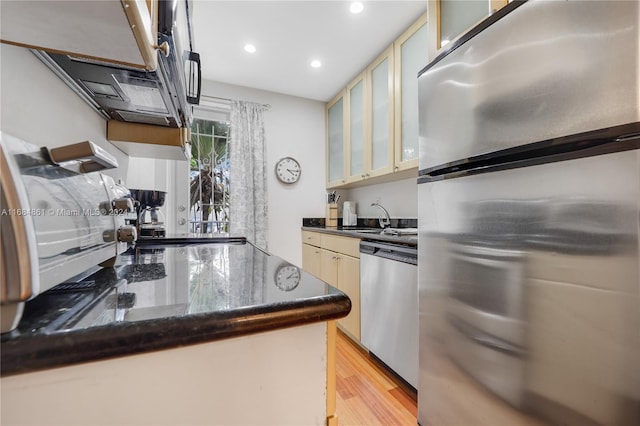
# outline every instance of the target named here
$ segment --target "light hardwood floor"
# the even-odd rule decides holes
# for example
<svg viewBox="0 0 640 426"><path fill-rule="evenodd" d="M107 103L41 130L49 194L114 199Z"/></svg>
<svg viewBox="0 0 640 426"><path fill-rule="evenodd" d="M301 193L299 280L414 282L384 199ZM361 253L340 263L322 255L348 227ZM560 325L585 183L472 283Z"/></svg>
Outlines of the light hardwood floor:
<svg viewBox="0 0 640 426"><path fill-rule="evenodd" d="M336 349L336 369L337 381L336 412L340 426L349 426L364 425L368 426L417 425L417 408L415 392L411 392L400 384L347 337L340 330L337 334Z"/></svg>

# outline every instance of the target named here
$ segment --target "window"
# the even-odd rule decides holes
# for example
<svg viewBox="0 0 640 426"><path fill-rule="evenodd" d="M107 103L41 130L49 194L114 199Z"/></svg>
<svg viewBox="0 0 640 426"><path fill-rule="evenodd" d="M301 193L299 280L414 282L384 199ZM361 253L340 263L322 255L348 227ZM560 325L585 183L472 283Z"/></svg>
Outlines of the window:
<svg viewBox="0 0 640 426"><path fill-rule="evenodd" d="M192 152L190 168L190 232L204 234L226 234L229 230L229 158L228 152L229 123L224 121L218 121L203 119L194 119L192 126Z"/></svg>

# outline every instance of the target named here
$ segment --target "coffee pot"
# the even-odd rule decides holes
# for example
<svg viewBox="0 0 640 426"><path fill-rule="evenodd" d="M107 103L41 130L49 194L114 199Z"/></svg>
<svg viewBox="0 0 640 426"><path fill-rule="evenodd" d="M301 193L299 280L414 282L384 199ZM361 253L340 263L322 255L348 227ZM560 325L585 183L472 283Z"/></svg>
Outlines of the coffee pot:
<svg viewBox="0 0 640 426"><path fill-rule="evenodd" d="M165 191L130 189L132 197L138 202L137 209L137 228L139 237L165 237L165 218L160 208L164 203L166 195Z"/></svg>

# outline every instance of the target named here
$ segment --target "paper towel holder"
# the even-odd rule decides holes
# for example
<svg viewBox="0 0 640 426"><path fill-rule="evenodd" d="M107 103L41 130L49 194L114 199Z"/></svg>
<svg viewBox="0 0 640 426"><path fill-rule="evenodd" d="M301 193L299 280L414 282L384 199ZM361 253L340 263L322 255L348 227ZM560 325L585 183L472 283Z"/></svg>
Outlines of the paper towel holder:
<svg viewBox="0 0 640 426"><path fill-rule="evenodd" d="M357 203L350 201L344 201L343 206L343 226L357 226L357 216L356 211Z"/></svg>

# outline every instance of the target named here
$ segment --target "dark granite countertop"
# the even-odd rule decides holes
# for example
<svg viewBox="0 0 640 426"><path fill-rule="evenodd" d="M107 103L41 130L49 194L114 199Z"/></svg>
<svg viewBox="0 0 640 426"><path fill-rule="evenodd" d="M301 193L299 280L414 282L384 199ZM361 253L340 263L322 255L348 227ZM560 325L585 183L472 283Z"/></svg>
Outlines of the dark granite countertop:
<svg viewBox="0 0 640 426"><path fill-rule="evenodd" d="M140 245L119 257L115 267L102 269L75 283L59 285L28 302L22 319L16 330L1 336L1 372L3 376L91 361L183 346L344 317L351 310L351 302L345 294L279 258L268 254L241 239L226 238L206 243L188 244L184 241L175 241L171 244Z"/></svg>
<svg viewBox="0 0 640 426"><path fill-rule="evenodd" d="M301 229L304 231L318 232L355 238L372 241L379 241L412 246L417 246L418 242L417 235L394 235L383 232L382 228L364 227L347 227L339 226L335 228L326 227L321 225L304 226L304 224Z"/></svg>

